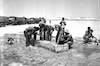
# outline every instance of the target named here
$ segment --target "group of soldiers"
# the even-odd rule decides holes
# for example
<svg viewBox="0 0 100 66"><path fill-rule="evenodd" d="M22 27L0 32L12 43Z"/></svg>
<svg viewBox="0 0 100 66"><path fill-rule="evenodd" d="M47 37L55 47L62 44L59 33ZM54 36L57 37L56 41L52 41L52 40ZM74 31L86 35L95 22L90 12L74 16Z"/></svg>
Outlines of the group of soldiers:
<svg viewBox="0 0 100 66"><path fill-rule="evenodd" d="M40 40L44 40L51 41L52 39L52 34L55 29L57 31L56 38L55 42L59 45L62 45L66 43L68 44L69 49L71 49L73 44L73 38L71 34L70 34L68 30L65 29L66 23L64 18L62 18L62 20L59 25L55 25L54 27L50 25L48 25L46 24L46 20L45 20L41 18L40 22L39 23L39 27L35 27L34 25L34 27L30 27L26 28L24 32L24 36L26 37L26 46L30 46L30 45L34 46L37 39L36 40L37 36L37 31L39 31ZM84 41L84 43L86 43L91 42L93 38L95 38L92 33L93 33L93 29L92 31L91 27L88 27L88 29L83 37ZM51 23L51 22L52 21L48 22Z"/></svg>
<svg viewBox="0 0 100 66"><path fill-rule="evenodd" d="M50 25L46 25L45 23L47 22L45 20L41 18L40 22L39 23L39 27L33 26L31 26L25 29L24 31L24 35L26 38L26 46L32 45L33 46L34 46L37 39L37 33L38 35L37 31L39 31L40 39L41 40L46 40L51 41L51 37L52 33L54 30L54 28Z"/></svg>
<svg viewBox="0 0 100 66"><path fill-rule="evenodd" d="M55 29L57 31L56 40L55 41L58 45L68 43L69 45L69 49L73 48L71 46L73 43L73 39L69 32L67 31L69 30L65 30L66 23L64 18L62 18L62 22L61 20L60 25L55 25L54 27L50 25L47 25L45 20L41 18L40 22L39 23L39 27L34 27L36 26L32 27L29 27L24 30L24 35L26 38L26 46L30 46L30 45L34 46L37 39L36 40L37 36L37 31L39 31L40 40L44 40L51 41L52 39L52 34ZM51 23L51 21L48 22Z"/></svg>

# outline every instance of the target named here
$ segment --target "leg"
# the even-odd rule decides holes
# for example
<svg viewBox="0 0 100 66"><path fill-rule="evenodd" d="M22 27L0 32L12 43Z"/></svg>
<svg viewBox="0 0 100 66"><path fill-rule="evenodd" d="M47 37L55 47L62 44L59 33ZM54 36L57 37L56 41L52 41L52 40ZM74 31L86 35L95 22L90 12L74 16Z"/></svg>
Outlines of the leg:
<svg viewBox="0 0 100 66"><path fill-rule="evenodd" d="M30 42L29 37L26 37L26 47L30 45Z"/></svg>
<svg viewBox="0 0 100 66"><path fill-rule="evenodd" d="M64 41L59 41L58 45L64 45Z"/></svg>
<svg viewBox="0 0 100 66"><path fill-rule="evenodd" d="M89 40L88 36L85 36L84 39L84 43L88 43L89 41Z"/></svg>
<svg viewBox="0 0 100 66"><path fill-rule="evenodd" d="M50 32L49 39L51 42L51 36L52 34Z"/></svg>
<svg viewBox="0 0 100 66"><path fill-rule="evenodd" d="M48 31L47 36L47 40L50 41L50 33Z"/></svg>
<svg viewBox="0 0 100 66"><path fill-rule="evenodd" d="M59 35L59 32L57 32L56 39L56 43L57 43Z"/></svg>
<svg viewBox="0 0 100 66"><path fill-rule="evenodd" d="M37 36L36 32L34 35L34 40L36 40Z"/></svg>
<svg viewBox="0 0 100 66"><path fill-rule="evenodd" d="M72 46L73 42L69 41L67 43L69 46L68 45L69 49L72 49Z"/></svg>
<svg viewBox="0 0 100 66"><path fill-rule="evenodd" d="M46 31L44 29L43 33L44 31L43 39L46 40Z"/></svg>
<svg viewBox="0 0 100 66"><path fill-rule="evenodd" d="M42 30L41 28L39 32L40 34L40 40L42 40Z"/></svg>
<svg viewBox="0 0 100 66"><path fill-rule="evenodd" d="M32 46L35 46L35 41L37 41L33 38L33 40L32 38L30 42Z"/></svg>

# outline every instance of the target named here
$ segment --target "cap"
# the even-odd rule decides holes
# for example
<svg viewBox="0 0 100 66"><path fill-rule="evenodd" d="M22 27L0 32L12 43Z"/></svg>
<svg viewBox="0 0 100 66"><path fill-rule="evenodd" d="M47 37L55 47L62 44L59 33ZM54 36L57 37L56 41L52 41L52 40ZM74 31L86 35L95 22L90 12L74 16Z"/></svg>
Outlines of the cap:
<svg viewBox="0 0 100 66"><path fill-rule="evenodd" d="M67 29L64 31L67 33L69 33L69 30Z"/></svg>

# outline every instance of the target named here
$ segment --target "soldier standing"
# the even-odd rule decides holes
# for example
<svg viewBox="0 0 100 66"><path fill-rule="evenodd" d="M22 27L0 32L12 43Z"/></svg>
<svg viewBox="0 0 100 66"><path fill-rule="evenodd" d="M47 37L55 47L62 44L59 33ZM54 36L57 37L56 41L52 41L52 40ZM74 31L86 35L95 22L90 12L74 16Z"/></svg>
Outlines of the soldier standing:
<svg viewBox="0 0 100 66"><path fill-rule="evenodd" d="M59 40L58 40L61 29L61 26L59 25L55 25L55 29L57 30L56 41L57 44Z"/></svg>
<svg viewBox="0 0 100 66"><path fill-rule="evenodd" d="M45 40L45 33L46 29L45 22L43 18L42 17L39 23L40 29L39 31L40 35L40 40Z"/></svg>
<svg viewBox="0 0 100 66"><path fill-rule="evenodd" d="M60 23L61 26L64 30L66 25L65 19L66 18L62 18L62 21Z"/></svg>
<svg viewBox="0 0 100 66"><path fill-rule="evenodd" d="M58 30L56 38L56 42L59 43L59 39L63 36L64 36L64 32L66 24L65 19L63 17L61 22L60 23L60 27L59 25Z"/></svg>

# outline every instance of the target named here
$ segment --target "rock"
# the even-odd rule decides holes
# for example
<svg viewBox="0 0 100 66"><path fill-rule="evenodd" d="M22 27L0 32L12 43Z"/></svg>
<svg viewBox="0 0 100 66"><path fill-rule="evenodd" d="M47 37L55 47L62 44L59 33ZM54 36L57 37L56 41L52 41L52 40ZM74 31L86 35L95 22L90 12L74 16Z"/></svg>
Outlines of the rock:
<svg viewBox="0 0 100 66"><path fill-rule="evenodd" d="M14 62L10 64L8 65L10 66L25 66L21 63L18 63Z"/></svg>
<svg viewBox="0 0 100 66"><path fill-rule="evenodd" d="M75 54L73 54L73 57L76 58L84 59L85 57L83 54L79 53Z"/></svg>
<svg viewBox="0 0 100 66"><path fill-rule="evenodd" d="M54 48L55 52L59 52L68 50L68 44L63 44L65 45L55 45Z"/></svg>

